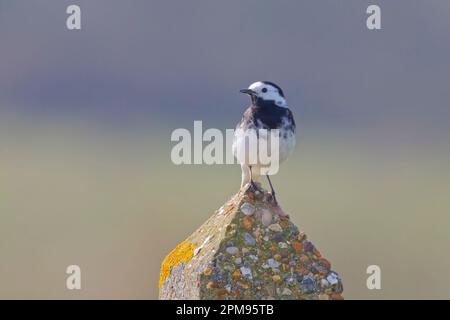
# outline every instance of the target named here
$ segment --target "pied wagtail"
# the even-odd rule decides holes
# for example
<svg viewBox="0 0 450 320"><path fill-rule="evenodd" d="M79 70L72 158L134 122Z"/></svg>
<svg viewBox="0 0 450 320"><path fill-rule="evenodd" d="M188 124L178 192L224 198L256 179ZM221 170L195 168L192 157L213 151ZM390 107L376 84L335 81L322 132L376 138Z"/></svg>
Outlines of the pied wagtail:
<svg viewBox="0 0 450 320"><path fill-rule="evenodd" d="M275 129L279 129L279 163L284 162L294 150L296 142L296 137L295 135L296 127L293 115L287 104L283 91L278 85L268 81L259 81L252 84L246 89L240 90L241 93L248 94L251 98L251 106L245 111L241 120L238 124L235 133L233 144L233 153L238 159L241 165L242 173L241 188L250 182L250 186L253 190L258 189L254 182L261 174L261 169L262 165L258 162L254 163L249 163L248 158L240 159L237 155L239 149L243 148L247 149L246 143L244 137L247 130L253 130L266 129L270 134L270 130ZM273 186L268 175L266 175L270 185L273 200L277 203ZM261 135L257 135L258 139L261 139Z"/></svg>

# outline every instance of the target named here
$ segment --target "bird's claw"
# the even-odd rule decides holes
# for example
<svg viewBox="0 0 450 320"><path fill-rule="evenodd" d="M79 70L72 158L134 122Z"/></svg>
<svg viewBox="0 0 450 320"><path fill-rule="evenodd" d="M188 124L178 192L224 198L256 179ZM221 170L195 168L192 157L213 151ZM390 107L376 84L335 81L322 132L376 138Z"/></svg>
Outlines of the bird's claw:
<svg viewBox="0 0 450 320"><path fill-rule="evenodd" d="M251 192L252 193L261 192L260 188L257 185L252 179L249 183L249 186L247 190Z"/></svg>
<svg viewBox="0 0 450 320"><path fill-rule="evenodd" d="M271 197L271 199L270 199L274 205L274 206L279 207L279 205L275 195L275 192L270 192L272 193L269 193Z"/></svg>

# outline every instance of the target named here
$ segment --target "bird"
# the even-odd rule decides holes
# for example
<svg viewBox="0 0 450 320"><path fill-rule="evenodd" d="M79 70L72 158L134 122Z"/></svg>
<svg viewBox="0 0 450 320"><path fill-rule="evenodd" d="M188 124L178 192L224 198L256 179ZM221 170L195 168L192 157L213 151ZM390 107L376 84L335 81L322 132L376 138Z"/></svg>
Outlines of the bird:
<svg viewBox="0 0 450 320"><path fill-rule="evenodd" d="M268 140L268 135L258 134L260 129L266 129L268 134L274 129L278 129L279 147L279 163L286 161L289 156L293 153L296 143L296 126L293 114L288 105L283 91L279 86L272 82L268 81L258 81L253 83L246 89L239 90L240 92L249 95L251 99L251 104L244 113L240 121L237 125L233 139L232 149L233 155L237 158L240 163L242 172L241 179L241 189L249 183L252 190L259 190L255 182L263 173L265 166L259 160L255 162L249 160L248 153L250 147L257 147L255 146L249 146L249 142L255 144L255 140L246 140L245 136L252 130L256 130L257 143L262 139ZM269 183L272 197L275 203L278 204L269 174L265 174ZM243 152L247 155L244 157L239 157L239 152Z"/></svg>

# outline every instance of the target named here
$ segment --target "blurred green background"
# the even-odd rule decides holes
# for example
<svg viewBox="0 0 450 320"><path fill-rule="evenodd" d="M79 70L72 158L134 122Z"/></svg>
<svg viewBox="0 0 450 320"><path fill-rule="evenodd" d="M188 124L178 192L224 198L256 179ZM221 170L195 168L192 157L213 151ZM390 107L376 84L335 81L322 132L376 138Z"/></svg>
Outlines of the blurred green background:
<svg viewBox="0 0 450 320"><path fill-rule="evenodd" d="M343 278L346 299L450 298L450 234L450 106L449 21L450 2L442 0L426 1L415 0L377 1L382 10L382 31L368 31L365 25L366 7L374 1L346 0L267 1L233 0L218 3L205 0L176 1L148 0L122 1L0 0L0 298L63 299L101 298L156 299L160 264L163 258L238 190L241 170L237 165L174 166L170 160L170 133L177 128L192 129L194 120L203 120L204 128L233 129L249 101L237 91L257 80L272 80L283 88L298 123L298 148L273 180L281 204ZM72 3L82 6L82 31L68 31L65 26L66 7ZM68 291L65 286L67 265L78 264L82 270L82 291ZM382 291L366 289L366 268L374 263L382 269Z"/></svg>
<svg viewBox="0 0 450 320"><path fill-rule="evenodd" d="M0 298L156 298L160 262L166 254L200 225L238 189L240 181L240 166L176 166L171 164L169 136L157 136L151 131L124 135L80 123L61 127L55 119L49 122L2 117L0 133L2 147L1 170L0 279ZM346 298L450 298L448 287L450 258L447 254L450 242L448 230L450 203L450 153L435 146L404 145L400 146L369 144L370 138L331 135L304 130L296 153L282 168L274 180L281 204L300 228L304 230L343 278ZM82 291L65 290L65 268L71 263L82 267ZM382 291L370 291L365 287L367 265L376 264L382 268Z"/></svg>

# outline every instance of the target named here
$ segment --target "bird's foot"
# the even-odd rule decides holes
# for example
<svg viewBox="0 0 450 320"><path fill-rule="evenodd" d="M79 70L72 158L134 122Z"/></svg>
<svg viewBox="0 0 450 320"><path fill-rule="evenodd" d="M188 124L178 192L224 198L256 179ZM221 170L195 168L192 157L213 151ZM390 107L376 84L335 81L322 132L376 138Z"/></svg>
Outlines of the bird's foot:
<svg viewBox="0 0 450 320"><path fill-rule="evenodd" d="M279 207L279 205L275 195L275 192L271 192L269 193L270 195L270 200L273 204L275 207Z"/></svg>
<svg viewBox="0 0 450 320"><path fill-rule="evenodd" d="M261 192L261 191L257 185L252 179L249 183L248 191L253 192L251 193Z"/></svg>

